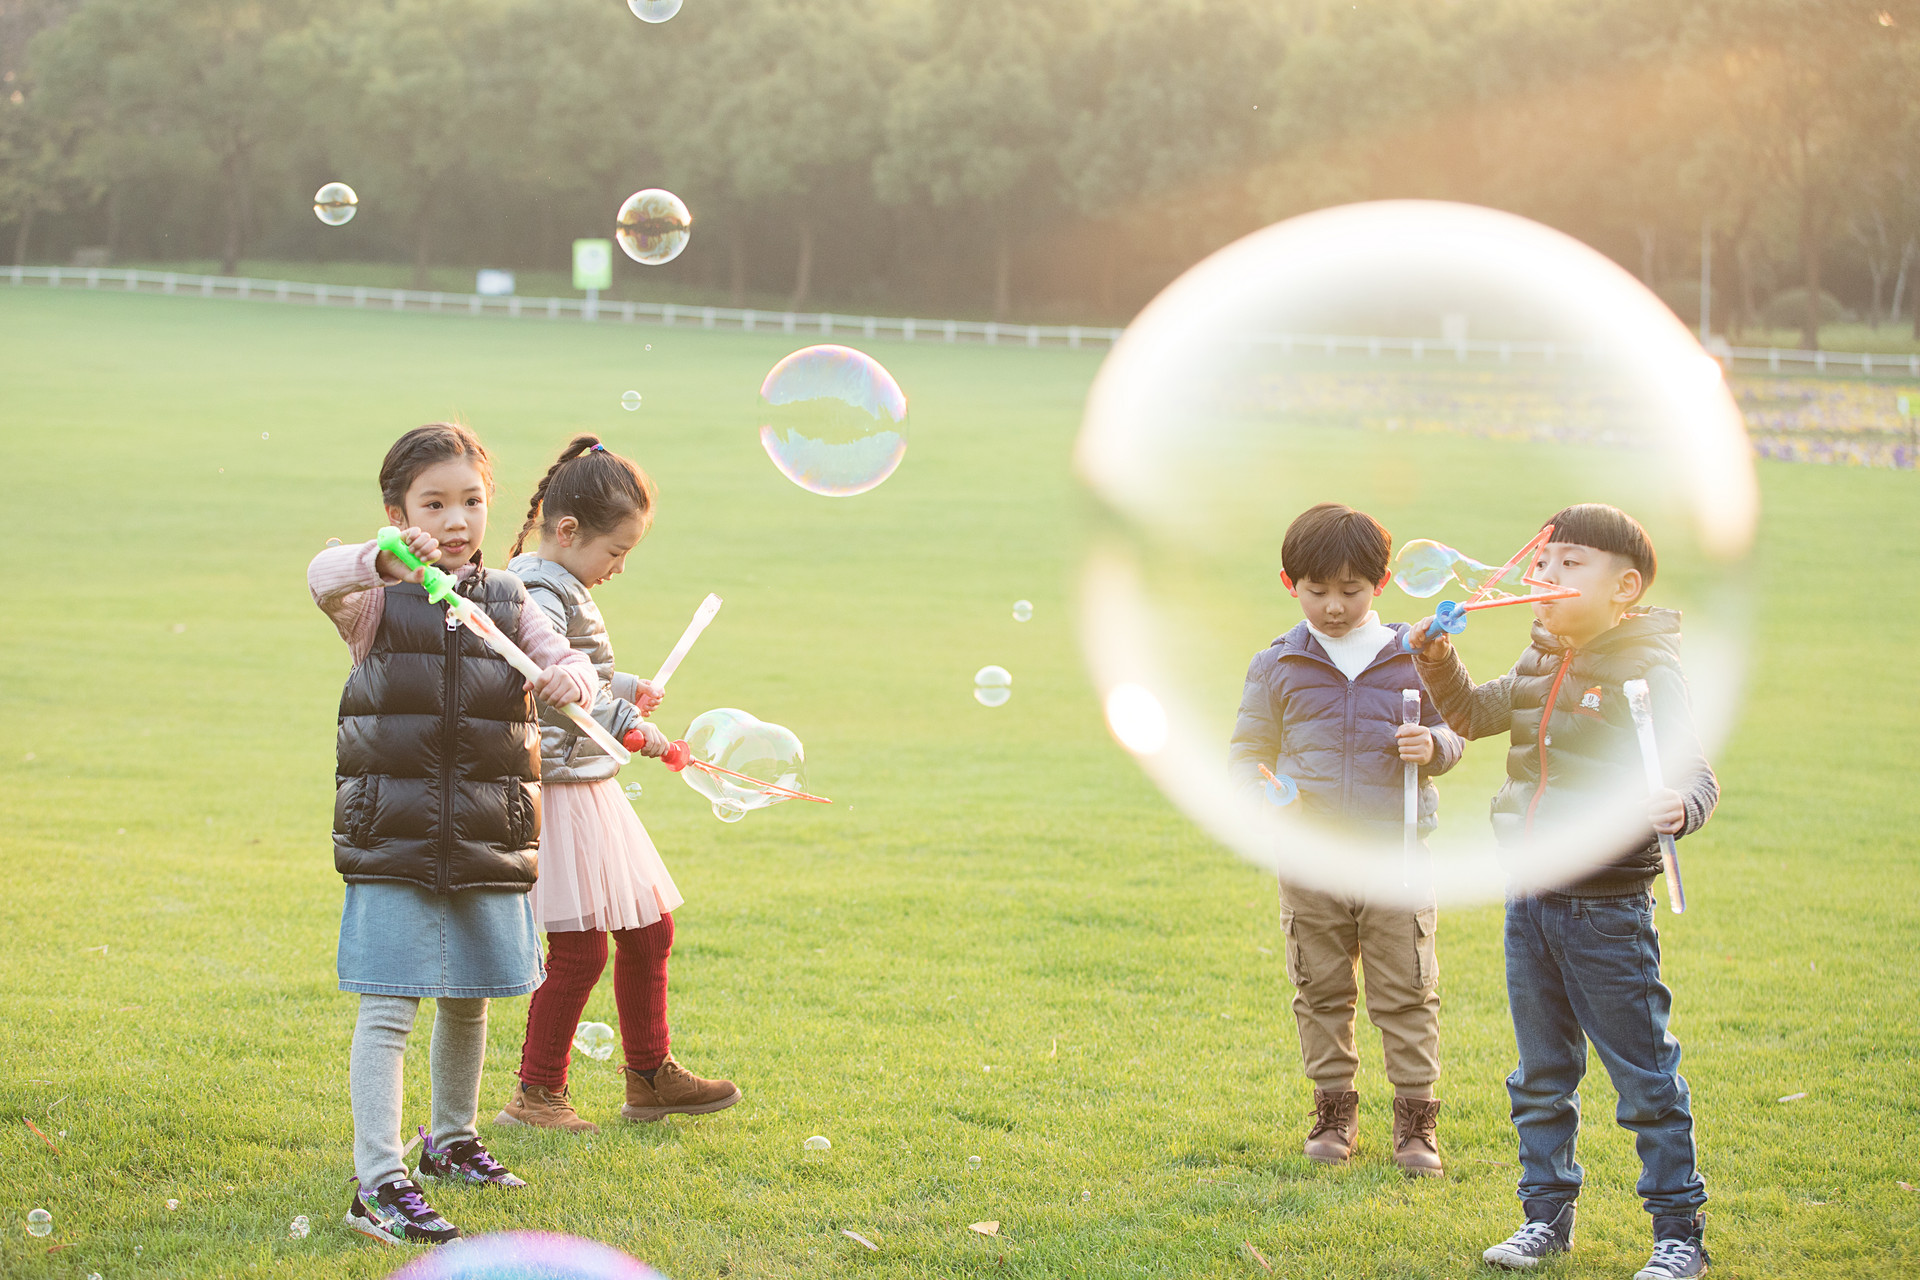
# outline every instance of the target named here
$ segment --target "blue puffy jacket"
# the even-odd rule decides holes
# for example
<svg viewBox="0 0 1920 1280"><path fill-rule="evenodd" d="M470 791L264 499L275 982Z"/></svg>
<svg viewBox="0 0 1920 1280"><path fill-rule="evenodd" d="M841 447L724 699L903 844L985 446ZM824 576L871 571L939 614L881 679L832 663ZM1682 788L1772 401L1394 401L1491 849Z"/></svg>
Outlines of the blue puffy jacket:
<svg viewBox="0 0 1920 1280"><path fill-rule="evenodd" d="M1252 790L1261 786L1259 764L1295 781L1304 813L1332 823L1389 824L1397 833L1404 816L1403 769L1394 735L1401 721L1403 689L1422 689L1422 721L1435 735L1435 758L1420 770L1419 826L1425 832L1437 826L1437 791L1430 779L1451 769L1463 752L1463 739L1448 727L1425 691L1411 656L1399 647L1408 624L1389 624L1395 635L1351 683L1302 622L1254 657L1248 671L1230 749L1229 766L1235 782Z"/></svg>

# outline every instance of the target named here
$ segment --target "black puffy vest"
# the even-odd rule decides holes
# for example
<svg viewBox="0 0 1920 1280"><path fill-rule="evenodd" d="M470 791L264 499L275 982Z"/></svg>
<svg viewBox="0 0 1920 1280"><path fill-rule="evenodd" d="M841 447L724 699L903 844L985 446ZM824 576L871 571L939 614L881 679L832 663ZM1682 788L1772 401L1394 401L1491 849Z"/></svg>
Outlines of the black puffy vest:
<svg viewBox="0 0 1920 1280"><path fill-rule="evenodd" d="M443 893L480 888L528 890L536 879L539 824L539 737L534 703L521 675L466 628L448 629L446 610L415 584L386 586L384 612L370 653L349 674L340 703L337 744L337 786L333 828L336 868L348 882L403 881ZM516 577L498 570L475 575L462 588L508 636L517 636L526 592Z"/></svg>

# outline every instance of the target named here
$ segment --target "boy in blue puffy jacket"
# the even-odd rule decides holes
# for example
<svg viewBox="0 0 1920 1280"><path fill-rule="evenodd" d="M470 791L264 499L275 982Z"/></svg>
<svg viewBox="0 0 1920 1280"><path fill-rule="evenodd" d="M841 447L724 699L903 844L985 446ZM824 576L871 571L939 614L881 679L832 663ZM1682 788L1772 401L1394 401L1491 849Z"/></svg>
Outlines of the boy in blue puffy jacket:
<svg viewBox="0 0 1920 1280"><path fill-rule="evenodd" d="M1262 765L1295 783L1302 812L1319 822L1385 841L1399 839L1404 815L1404 763L1420 765L1419 824L1424 833L1437 824L1437 793L1430 779L1456 764L1464 745L1423 695L1420 724L1401 724L1403 691L1423 689L1412 659L1401 647L1406 624L1382 625L1371 605L1390 579L1391 534L1373 518L1341 504L1315 505L1291 524L1282 544L1282 583L1300 602L1306 619L1256 656L1249 667L1230 751L1230 771L1242 787L1259 788ZM1438 1176L1444 1172L1437 1145L1438 1008L1435 907L1372 903L1362 894L1332 893L1282 881L1280 891L1286 953L1305 1071L1314 1084L1315 1118L1303 1147L1308 1158L1337 1165L1351 1158L1358 1140L1355 1023L1359 968L1364 970L1369 1018L1382 1034L1387 1075L1393 1086L1393 1159L1409 1175Z"/></svg>

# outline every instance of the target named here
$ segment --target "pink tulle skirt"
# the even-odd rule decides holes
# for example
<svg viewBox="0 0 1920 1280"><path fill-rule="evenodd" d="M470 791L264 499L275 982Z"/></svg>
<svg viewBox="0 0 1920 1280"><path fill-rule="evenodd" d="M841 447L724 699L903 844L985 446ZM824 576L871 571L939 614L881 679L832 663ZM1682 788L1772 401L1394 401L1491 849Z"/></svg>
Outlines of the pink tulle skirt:
<svg viewBox="0 0 1920 1280"><path fill-rule="evenodd" d="M528 896L536 925L545 932L614 931L647 927L682 904L682 898L655 847L615 779L588 782L552 783L542 786L542 817L538 856L538 879Z"/></svg>

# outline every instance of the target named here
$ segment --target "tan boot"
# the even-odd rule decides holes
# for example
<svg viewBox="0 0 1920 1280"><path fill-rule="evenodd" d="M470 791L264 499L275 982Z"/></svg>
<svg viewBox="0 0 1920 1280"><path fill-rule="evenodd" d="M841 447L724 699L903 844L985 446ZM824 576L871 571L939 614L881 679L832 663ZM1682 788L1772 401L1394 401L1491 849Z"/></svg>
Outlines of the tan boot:
<svg viewBox="0 0 1920 1280"><path fill-rule="evenodd" d="M1317 1162L1331 1164L1345 1164L1357 1149L1357 1112L1359 1097L1357 1091L1327 1091L1315 1089L1316 1118L1304 1145L1304 1155Z"/></svg>
<svg viewBox="0 0 1920 1280"><path fill-rule="evenodd" d="M1396 1097L1393 1104L1394 1129L1393 1134L1393 1159L1397 1166L1409 1176L1432 1177L1444 1176L1444 1169L1437 1146L1436 1125L1441 1104L1438 1100Z"/></svg>
<svg viewBox="0 0 1920 1280"><path fill-rule="evenodd" d="M631 1069L626 1071L626 1100L620 1115L629 1121L648 1122L663 1120L671 1114L702 1114L725 1109L740 1101L742 1094L732 1082L725 1080L708 1080L689 1073L670 1055L664 1059L651 1082Z"/></svg>
<svg viewBox="0 0 1920 1280"><path fill-rule="evenodd" d="M495 1117L494 1123L501 1125L524 1125L590 1134L599 1132L598 1126L579 1116L571 1103L566 1090L551 1091L543 1087L517 1081L510 1103Z"/></svg>

